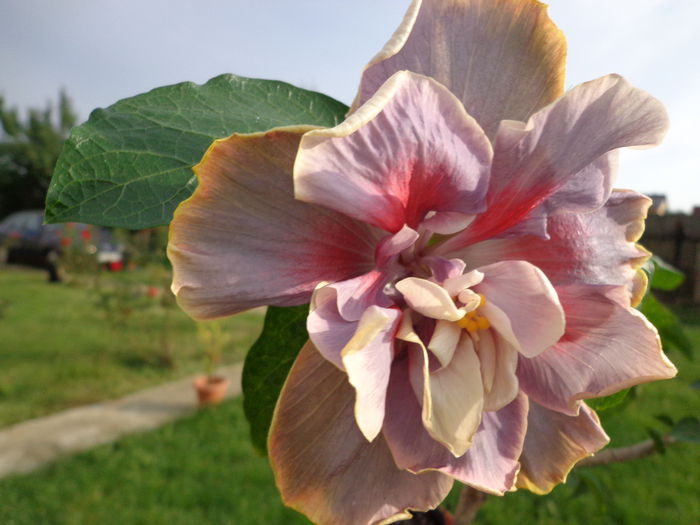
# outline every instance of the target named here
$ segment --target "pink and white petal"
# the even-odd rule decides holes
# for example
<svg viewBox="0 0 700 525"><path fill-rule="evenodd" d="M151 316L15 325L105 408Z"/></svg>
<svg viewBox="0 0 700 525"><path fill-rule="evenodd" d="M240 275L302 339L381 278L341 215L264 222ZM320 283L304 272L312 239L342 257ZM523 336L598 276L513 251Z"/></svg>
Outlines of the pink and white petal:
<svg viewBox="0 0 700 525"><path fill-rule="evenodd" d="M508 341L495 331L487 330L479 332L479 339L476 345L476 349L479 357L481 374L484 385L484 410L491 412L499 410L512 402L519 393L519 383L516 373L519 352Z"/></svg>
<svg viewBox="0 0 700 525"><path fill-rule="evenodd" d="M391 261L391 259L414 245L419 236L418 232L404 224L404 227L395 234L386 237L382 240L377 248L377 266L382 267Z"/></svg>
<svg viewBox="0 0 700 525"><path fill-rule="evenodd" d="M456 212L439 212L427 217L422 223L423 228L441 235L451 235L465 229L474 219L475 215L468 215Z"/></svg>
<svg viewBox="0 0 700 525"><path fill-rule="evenodd" d="M477 270L472 270L472 271L449 278L444 281L443 286L451 296L457 296L462 291L468 288L470 288L479 284L483 281L484 277L483 273Z"/></svg>
<svg viewBox="0 0 700 525"><path fill-rule="evenodd" d="M435 324L433 334L427 347L437 358L443 367L449 365L456 349L463 331L462 328L453 322L442 320L438 320Z"/></svg>
<svg viewBox="0 0 700 525"><path fill-rule="evenodd" d="M500 121L506 119L525 121L537 110L556 99L563 92L566 46L563 34L546 15L546 5L530 0L510 0L495 2L488 0L414 0L403 22L391 39L365 69L354 108L369 99L384 81L397 71L409 70L435 78L459 97L469 113L474 116L489 136L493 136Z"/></svg>
<svg viewBox="0 0 700 525"><path fill-rule="evenodd" d="M359 428L368 441L372 441L380 432L384 418L386 393L394 352L394 337L400 323L401 311L396 308L381 308L377 306L370 306L362 316L358 323L356 332L341 352L342 361L350 383L355 388L356 396L354 413Z"/></svg>
<svg viewBox="0 0 700 525"><path fill-rule="evenodd" d="M558 190L528 214L521 222L501 233L496 237L519 237L527 235L533 235L547 239L547 219L549 215L565 213L587 213L601 206L611 194L612 184L615 179L618 164L619 150L614 150L602 156L575 175Z"/></svg>
<svg viewBox="0 0 700 525"><path fill-rule="evenodd" d="M602 428L596 413L583 403L578 416L568 416L545 408L530 399L527 432L521 458L521 467L516 486L538 494L545 494L551 491L556 485L565 481L568 474L578 461L593 454L602 448L609 442L609 438Z"/></svg>
<svg viewBox="0 0 700 525"><path fill-rule="evenodd" d="M603 208L587 214L567 214L550 216L548 220L548 239L537 238L532 236L496 239L478 243L458 252L459 256L477 267L504 260L525 260L540 268L555 286L578 283L614 285L626 285L633 295L639 295L637 271L650 254L635 244L643 231L646 212L651 203L650 199L636 192L624 190L615 190Z"/></svg>
<svg viewBox="0 0 700 525"><path fill-rule="evenodd" d="M426 264L430 270L435 281L439 283L443 283L451 278L461 276L466 268L466 263L461 259L447 259L440 257L423 257L422 262ZM452 293L450 290L448 293Z"/></svg>
<svg viewBox="0 0 700 525"><path fill-rule="evenodd" d="M578 412L580 400L610 395L620 390L642 383L670 378L676 375L676 369L663 353L657 330L639 312L620 303L628 299L624 288L574 285L557 288L567 316L567 332L558 343L533 359L521 359L518 365L518 373L522 390L539 404L553 410L574 415Z"/></svg>
<svg viewBox="0 0 700 525"><path fill-rule="evenodd" d="M427 352L423 352L423 370L428 372L423 388L423 400L422 415L423 425L432 438L446 446L453 456L460 457L469 449L482 418L484 395L478 357L471 338L464 336L461 341L449 365L430 372Z"/></svg>
<svg viewBox="0 0 700 525"><path fill-rule="evenodd" d="M433 439L422 426L421 407L410 385L406 359L398 358L394 364L387 396L387 412L383 432L397 466L412 472L420 472L428 470L438 470L485 492L500 495L513 488L519 467L518 460L522 451L527 419L527 398L523 395L518 396L511 404L496 412L485 412L470 449L462 456L456 459L444 446Z"/></svg>
<svg viewBox="0 0 700 525"><path fill-rule="evenodd" d="M574 175L554 193L544 201L537 213L545 215L560 213L586 213L601 207L610 197L617 174L619 162L619 150L616 149L602 155Z"/></svg>
<svg viewBox="0 0 700 525"><path fill-rule="evenodd" d="M317 287L312 296L309 314L307 318L307 329L310 339L322 355L339 369L344 371L341 355L343 349L351 339L357 330L358 321L349 321L343 318L338 309L337 291L331 284Z"/></svg>
<svg viewBox="0 0 700 525"><path fill-rule="evenodd" d="M393 233L400 231L406 224L415 230L429 212L455 212L471 214L483 211L492 154L490 143L479 126L450 92L432 79L404 71L390 78L370 100L336 128L314 130L303 136L294 169L295 191L297 199L325 206Z"/></svg>
<svg viewBox="0 0 700 525"><path fill-rule="evenodd" d="M362 275L329 285L337 291L337 307L342 317L349 321L358 321L368 307L372 305L378 305L386 308L393 304L393 300L384 293L384 288L391 276L381 270L374 269Z"/></svg>
<svg viewBox="0 0 700 525"><path fill-rule="evenodd" d="M499 235L525 219L531 213L551 212L555 208L575 212L585 209L592 211L605 203L611 191L615 169L614 155L608 155L614 150L624 147L643 147L656 145L662 140L668 127L668 119L663 105L644 91L633 87L618 75L610 75L580 85L531 117L521 139L512 144L512 137L503 142L509 147L499 147L501 143L496 141L491 179L487 201L489 206L487 212L477 217L467 230L445 244L452 249Z"/></svg>
<svg viewBox="0 0 700 525"><path fill-rule="evenodd" d="M533 265L524 261L503 261L480 267L479 271L484 273L484 280L473 289L486 297L486 306L490 302L506 314L519 345L518 349L525 357L532 357L540 353L553 344L564 334L565 326L564 312L558 298L555 290L543 272ZM484 309L485 314L491 321L491 316ZM501 333L506 337L507 333Z"/></svg>
<svg viewBox="0 0 700 525"><path fill-rule="evenodd" d="M395 284L395 288L402 294L404 299L411 309L427 317L434 319L440 319L454 322L459 320L464 316L465 312L457 308L453 300L445 289L439 285L426 279L414 277L408 277Z"/></svg>
<svg viewBox="0 0 700 525"><path fill-rule="evenodd" d="M527 427L528 401L526 396L520 393L510 403L496 411L484 411L482 418L482 423L474 437L473 444L463 457L450 467L440 471L453 476L460 481L483 491L498 495L513 490L520 467L519 459L522 454Z"/></svg>
<svg viewBox="0 0 700 525"><path fill-rule="evenodd" d="M374 264L374 249L380 232L331 210L294 200L291 171L301 135L312 128L295 127L248 135L235 135L215 142L195 169L200 183L193 196L178 207L170 227L168 250L174 273L172 288L184 310L196 318L210 318L233 314L260 305L288 306L308 302L315 285L324 280L342 280L368 271Z"/></svg>
<svg viewBox="0 0 700 525"><path fill-rule="evenodd" d="M496 332L510 344L514 348L518 351L521 351L521 345L513 330L512 324L505 312L488 300L479 309L479 313L485 317L489 322L490 328Z"/></svg>
<svg viewBox="0 0 700 525"><path fill-rule="evenodd" d="M268 444L268 448L277 484L285 503L305 514L315 523L333 525L377 524L398 516L408 517L407 509L427 510L436 506L447 494L452 484L452 479L438 472L428 472L416 475L397 468L383 436L369 443L357 428L353 415L353 388L347 383L345 375L322 357L311 344L307 344L300 353L283 388L274 413Z"/></svg>

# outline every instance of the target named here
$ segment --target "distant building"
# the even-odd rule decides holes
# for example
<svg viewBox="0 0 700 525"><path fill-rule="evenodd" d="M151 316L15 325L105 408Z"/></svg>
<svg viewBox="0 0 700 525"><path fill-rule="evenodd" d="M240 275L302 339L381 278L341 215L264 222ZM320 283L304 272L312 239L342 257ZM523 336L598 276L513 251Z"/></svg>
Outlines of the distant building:
<svg viewBox="0 0 700 525"><path fill-rule="evenodd" d="M696 217L700 217L700 206L694 206L692 213L692 215Z"/></svg>
<svg viewBox="0 0 700 525"><path fill-rule="evenodd" d="M657 215L662 216L666 214L668 210L668 203L666 195L660 194L653 194L648 196L652 199L652 204L648 211L648 215Z"/></svg>

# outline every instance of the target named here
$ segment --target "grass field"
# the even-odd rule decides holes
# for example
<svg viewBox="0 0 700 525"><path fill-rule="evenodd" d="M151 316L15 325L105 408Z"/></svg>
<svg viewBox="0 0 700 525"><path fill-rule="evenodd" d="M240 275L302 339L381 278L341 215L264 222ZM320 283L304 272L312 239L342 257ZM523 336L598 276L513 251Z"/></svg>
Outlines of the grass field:
<svg viewBox="0 0 700 525"><path fill-rule="evenodd" d="M151 290L161 295L149 297L148 282L153 280L148 273L130 272L109 274L101 280L98 289L89 278L76 283L47 283L46 272L7 266L0 269L0 412L0 426L75 406L115 397L202 370L205 365L205 356L195 323L174 305L163 306L164 297L158 288ZM239 362L261 329L262 312L250 312L219 322L226 337L221 363Z"/></svg>
<svg viewBox="0 0 700 525"><path fill-rule="evenodd" d="M4 525L141 525L262 525L294 525L308 523L304 518L281 505L267 461L255 455L248 441L248 429L242 411L240 398L148 433L132 436L61 461L29 475L17 476L0 481L0 522ZM551 496L539 497L521 492L487 500L476 523L488 525L643 525L650 524L696 525L700 523L699 474L700 446L682 443L670 446L664 456L658 455L628 463L583 469L573 473L568 484L555 489ZM664 429L654 416L663 413L675 418L698 414L700 392L690 386L700 378L700 364L676 353L670 354L680 371L678 379L642 386L628 403L600 414L614 446L620 446L648 438L646 428ZM696 348L700 346L700 321L697 310L683 310L682 315ZM144 374L126 367L111 367L108 378L123 373ZM153 376L131 381L154 381ZM10 308L1 323L12 317ZM36 357L47 360L46 350ZM0 280L0 297L5 292Z"/></svg>

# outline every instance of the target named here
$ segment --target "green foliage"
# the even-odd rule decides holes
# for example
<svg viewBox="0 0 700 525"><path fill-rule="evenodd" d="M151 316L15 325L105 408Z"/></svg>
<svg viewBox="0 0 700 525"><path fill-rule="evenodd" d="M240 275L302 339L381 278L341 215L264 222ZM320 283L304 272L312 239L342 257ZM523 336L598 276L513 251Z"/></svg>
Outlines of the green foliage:
<svg viewBox="0 0 700 525"><path fill-rule="evenodd" d="M593 399L586 400L586 403L592 408L597 411L603 411L618 406L626 400L631 389L627 388L609 396Z"/></svg>
<svg viewBox="0 0 700 525"><path fill-rule="evenodd" d="M0 522L4 525L303 525L310 522L294 511L284 507L274 484L272 472L266 460L255 455L251 447L239 399L199 411L193 417L166 425L155 431L133 435L66 459L29 475L0 480Z"/></svg>
<svg viewBox="0 0 700 525"><path fill-rule="evenodd" d="M120 101L106 109L95 110L86 123L74 128L59 159L47 199L47 221L52 222L72 221L137 229L169 223L176 206L194 191L196 181L191 168L198 163L213 140L234 134L266 131L275 127L302 124L333 127L344 118L347 106L321 94L304 90L282 82L246 78L232 75L221 75L200 86L192 83L184 83L163 87Z"/></svg>
<svg viewBox="0 0 700 525"><path fill-rule="evenodd" d="M265 319L263 331L246 356L242 379L245 413L250 425L252 443L261 454L266 454L267 437L276 403L285 380L297 355L308 338L306 331L306 318L308 314L308 305L284 308L269 307Z"/></svg>
<svg viewBox="0 0 700 525"><path fill-rule="evenodd" d="M683 283L685 276L681 271L669 264L659 257L654 255L650 259L644 267L650 277L650 282L651 288L664 291L671 291L676 289Z"/></svg>
<svg viewBox="0 0 700 525"><path fill-rule="evenodd" d="M69 131L77 119L67 94L60 92L56 116L52 105L43 110L30 109L25 118L21 117L17 109L5 107L4 99L0 96L0 129L2 133L0 139L0 218L20 209L42 209L53 170Z"/></svg>
<svg viewBox="0 0 700 525"><path fill-rule="evenodd" d="M664 442L664 438L662 434L656 430L652 428L647 428L647 433L650 437L654 444L655 449L657 453L662 454L662 455L666 453L666 443Z"/></svg>
<svg viewBox="0 0 700 525"><path fill-rule="evenodd" d="M65 283L47 283L45 272L7 268L0 271L0 358L0 427L74 406L116 397L166 381L177 379L202 371L202 350L194 321L178 308L163 306L163 301L172 301L172 295L159 287L157 297L149 297L149 289L159 283L147 268L139 271L104 274L98 288L85 278ZM223 350L221 362L225 365L241 361L245 352L258 335L262 324L262 313L248 312L219 321L230 339ZM100 305L104 294L111 295L109 306ZM166 349L172 354L172 363L167 362Z"/></svg>
<svg viewBox="0 0 700 525"><path fill-rule="evenodd" d="M268 461L256 456L251 446L240 397L154 431L124 437L118 441L65 459L31 474L0 480L0 523L10 525L100 525L107 524L190 525L194 524L249 525L294 525L309 524L306 519L281 504ZM476 519L475 525L641 525L652 524L697 525L700 503L697 494L697 465L700 460L700 447L685 442L669 446L666 456L653 456L627 463L573 470L567 483L544 497L520 491L500 497L489 497ZM644 385L640 393L640 403L631 404L626 410L605 412L602 417L615 447L646 439L643 427L654 422L652 413L669 410L674 419L696 400L697 393L687 388L687 384L700 373L700 365L686 362L680 356L681 379ZM692 332L693 337L700 338L699 329Z"/></svg>
<svg viewBox="0 0 700 525"><path fill-rule="evenodd" d="M674 312L660 302L650 290L672 291L682 284L684 278L684 274L657 256L652 256L643 268L649 278L649 289L638 308L657 329L665 349L677 349L684 353L687 357L692 358L693 352L693 347L679 319Z"/></svg>
<svg viewBox="0 0 700 525"><path fill-rule="evenodd" d="M670 433L671 436L678 441L700 444L700 420L696 417L685 417L676 423Z"/></svg>
<svg viewBox="0 0 700 525"><path fill-rule="evenodd" d="M638 308L657 328L661 337L663 344L666 349L670 348L680 350L689 358L693 358L693 346L685 332L677 316L667 307L660 302L654 295L650 293L644 299Z"/></svg>

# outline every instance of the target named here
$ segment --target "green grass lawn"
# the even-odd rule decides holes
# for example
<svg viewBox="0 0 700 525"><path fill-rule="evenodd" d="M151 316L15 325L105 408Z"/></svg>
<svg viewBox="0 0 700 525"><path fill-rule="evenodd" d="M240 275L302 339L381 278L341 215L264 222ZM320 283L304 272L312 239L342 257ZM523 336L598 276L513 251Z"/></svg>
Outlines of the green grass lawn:
<svg viewBox="0 0 700 525"><path fill-rule="evenodd" d="M99 290L90 277L69 283L48 283L45 272L8 266L0 269L0 416L0 426L71 407L115 397L202 370L206 363L196 324L174 305L163 306L165 296L149 297L147 283L155 280L146 272L129 272L110 274L101 277ZM239 362L261 329L262 312L256 311L219 321L226 339L221 363Z"/></svg>
<svg viewBox="0 0 700 525"><path fill-rule="evenodd" d="M89 525L93 524L204 525L214 524L291 525L307 523L305 519L281 505L267 461L255 455L248 441L248 428L242 412L241 400L237 399L214 408L200 411L191 418L172 423L152 432L126 437L116 442L63 460L34 473L0 480L0 523L4 525ZM628 463L583 469L573 473L568 484L555 489L550 496L540 497L521 492L487 500L476 523L496 525L528 524L547 525L643 525L650 524L696 525L700 522L699 475L700 446L682 443L670 446L666 453ZM646 427L664 429L654 416L663 413L675 418L698 414L700 392L689 387L700 378L700 364L675 352L670 355L680 370L678 379L638 387L635 399L601 414L615 447L647 439ZM682 312L692 341L700 348L700 324L695 310Z"/></svg>

